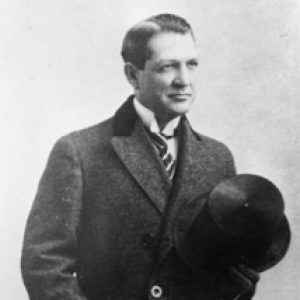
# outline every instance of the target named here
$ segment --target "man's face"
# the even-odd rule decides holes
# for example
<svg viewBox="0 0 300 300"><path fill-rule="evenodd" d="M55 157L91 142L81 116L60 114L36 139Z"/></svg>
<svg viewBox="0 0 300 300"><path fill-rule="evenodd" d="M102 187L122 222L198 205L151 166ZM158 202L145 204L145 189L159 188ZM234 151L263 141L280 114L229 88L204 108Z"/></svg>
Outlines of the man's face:
<svg viewBox="0 0 300 300"><path fill-rule="evenodd" d="M137 75L138 88L136 90L136 95L139 101L155 113L158 120L163 121L168 121L176 116L184 114L189 110L195 95L194 84L196 71L198 64L195 42L190 34L164 33L160 33L150 39L148 46L152 54L151 58L146 61L145 66L143 70L138 70Z"/></svg>

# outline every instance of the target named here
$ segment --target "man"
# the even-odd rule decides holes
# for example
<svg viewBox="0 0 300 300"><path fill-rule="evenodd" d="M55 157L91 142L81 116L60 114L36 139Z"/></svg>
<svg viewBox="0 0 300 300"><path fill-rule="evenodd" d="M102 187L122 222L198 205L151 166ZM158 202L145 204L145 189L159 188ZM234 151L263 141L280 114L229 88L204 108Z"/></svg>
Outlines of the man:
<svg viewBox="0 0 300 300"><path fill-rule="evenodd" d="M25 235L22 262L22 275L31 300L71 299L75 300L172 299L219 299L250 299L255 286L256 274L249 269L230 266L227 274L219 274L213 270L190 271L180 260L175 250L171 237L172 225L180 205L208 192L223 179L235 175L234 163L229 150L221 143L193 131L185 116L190 108L195 96L195 75L198 64L195 40L191 27L184 19L174 15L162 14L150 18L139 23L129 30L124 40L122 50L126 76L135 91L111 119L90 128L75 132L60 139L53 149L39 187L28 221ZM238 282L230 283L230 271ZM228 288L234 290L234 294L228 293Z"/></svg>

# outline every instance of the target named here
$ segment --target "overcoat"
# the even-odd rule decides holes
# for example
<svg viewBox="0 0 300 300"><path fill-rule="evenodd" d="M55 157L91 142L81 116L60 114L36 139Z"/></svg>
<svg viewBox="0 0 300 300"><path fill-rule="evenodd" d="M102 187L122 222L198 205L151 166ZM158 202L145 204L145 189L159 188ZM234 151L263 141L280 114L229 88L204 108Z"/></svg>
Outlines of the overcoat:
<svg viewBox="0 0 300 300"><path fill-rule="evenodd" d="M129 97L112 118L92 127L72 133L59 139L52 151L39 185L26 227L21 263L23 279L31 300L132 300L155 299L202 300L219 299L217 293L217 278L205 270L196 274L185 268L178 257L171 238L172 224L182 203L186 203L208 192L224 178L233 176L235 172L232 155L225 145L217 141L194 132L186 118L182 117L179 127L179 154L175 175L171 182L152 145L145 129L133 108L133 97Z"/></svg>

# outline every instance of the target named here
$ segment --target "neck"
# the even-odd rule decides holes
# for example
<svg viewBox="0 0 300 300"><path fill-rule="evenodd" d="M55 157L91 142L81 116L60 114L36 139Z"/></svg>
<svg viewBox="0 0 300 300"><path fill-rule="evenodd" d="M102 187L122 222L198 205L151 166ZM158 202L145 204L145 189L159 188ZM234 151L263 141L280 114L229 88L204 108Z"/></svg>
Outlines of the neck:
<svg viewBox="0 0 300 300"><path fill-rule="evenodd" d="M157 123L160 130L161 132L163 130L169 121L159 121L157 118Z"/></svg>
<svg viewBox="0 0 300 300"><path fill-rule="evenodd" d="M178 117L178 115L174 116L163 116L163 117L159 115L155 115L157 122L158 125L160 130L162 131L168 123L177 117Z"/></svg>
<svg viewBox="0 0 300 300"><path fill-rule="evenodd" d="M150 115L149 115L151 112L151 119L153 114L153 117L154 115L159 130L162 131L164 130L168 123L179 116L175 114L175 115L170 113L162 112L155 113L155 109L154 109L148 105L142 102L136 97L134 101L135 101L136 110L142 119L146 119L144 120L147 124L149 121ZM149 124L146 125L149 126Z"/></svg>

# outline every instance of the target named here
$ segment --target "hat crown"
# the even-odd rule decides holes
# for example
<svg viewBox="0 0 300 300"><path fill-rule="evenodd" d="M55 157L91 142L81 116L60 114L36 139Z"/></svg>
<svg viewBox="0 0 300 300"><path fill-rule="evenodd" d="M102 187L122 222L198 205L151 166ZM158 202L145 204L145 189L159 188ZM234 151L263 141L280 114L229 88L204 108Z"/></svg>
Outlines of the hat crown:
<svg viewBox="0 0 300 300"><path fill-rule="evenodd" d="M284 202L281 193L273 183L266 179L256 175L242 174L235 177L223 181L214 188L210 194L208 205L209 212L212 218L217 225L228 234L235 236L250 237L257 237L273 231L284 217Z"/></svg>
<svg viewBox="0 0 300 300"><path fill-rule="evenodd" d="M285 255L289 247L291 236L289 224L284 212L284 201L278 188L270 181L260 176L247 174L240 174L233 177L219 182L210 193L201 195L193 200L182 205L173 229L173 235L176 248L181 259L187 266L196 271L206 268L223 268L229 265L244 264L260 272L269 269L278 263Z"/></svg>

